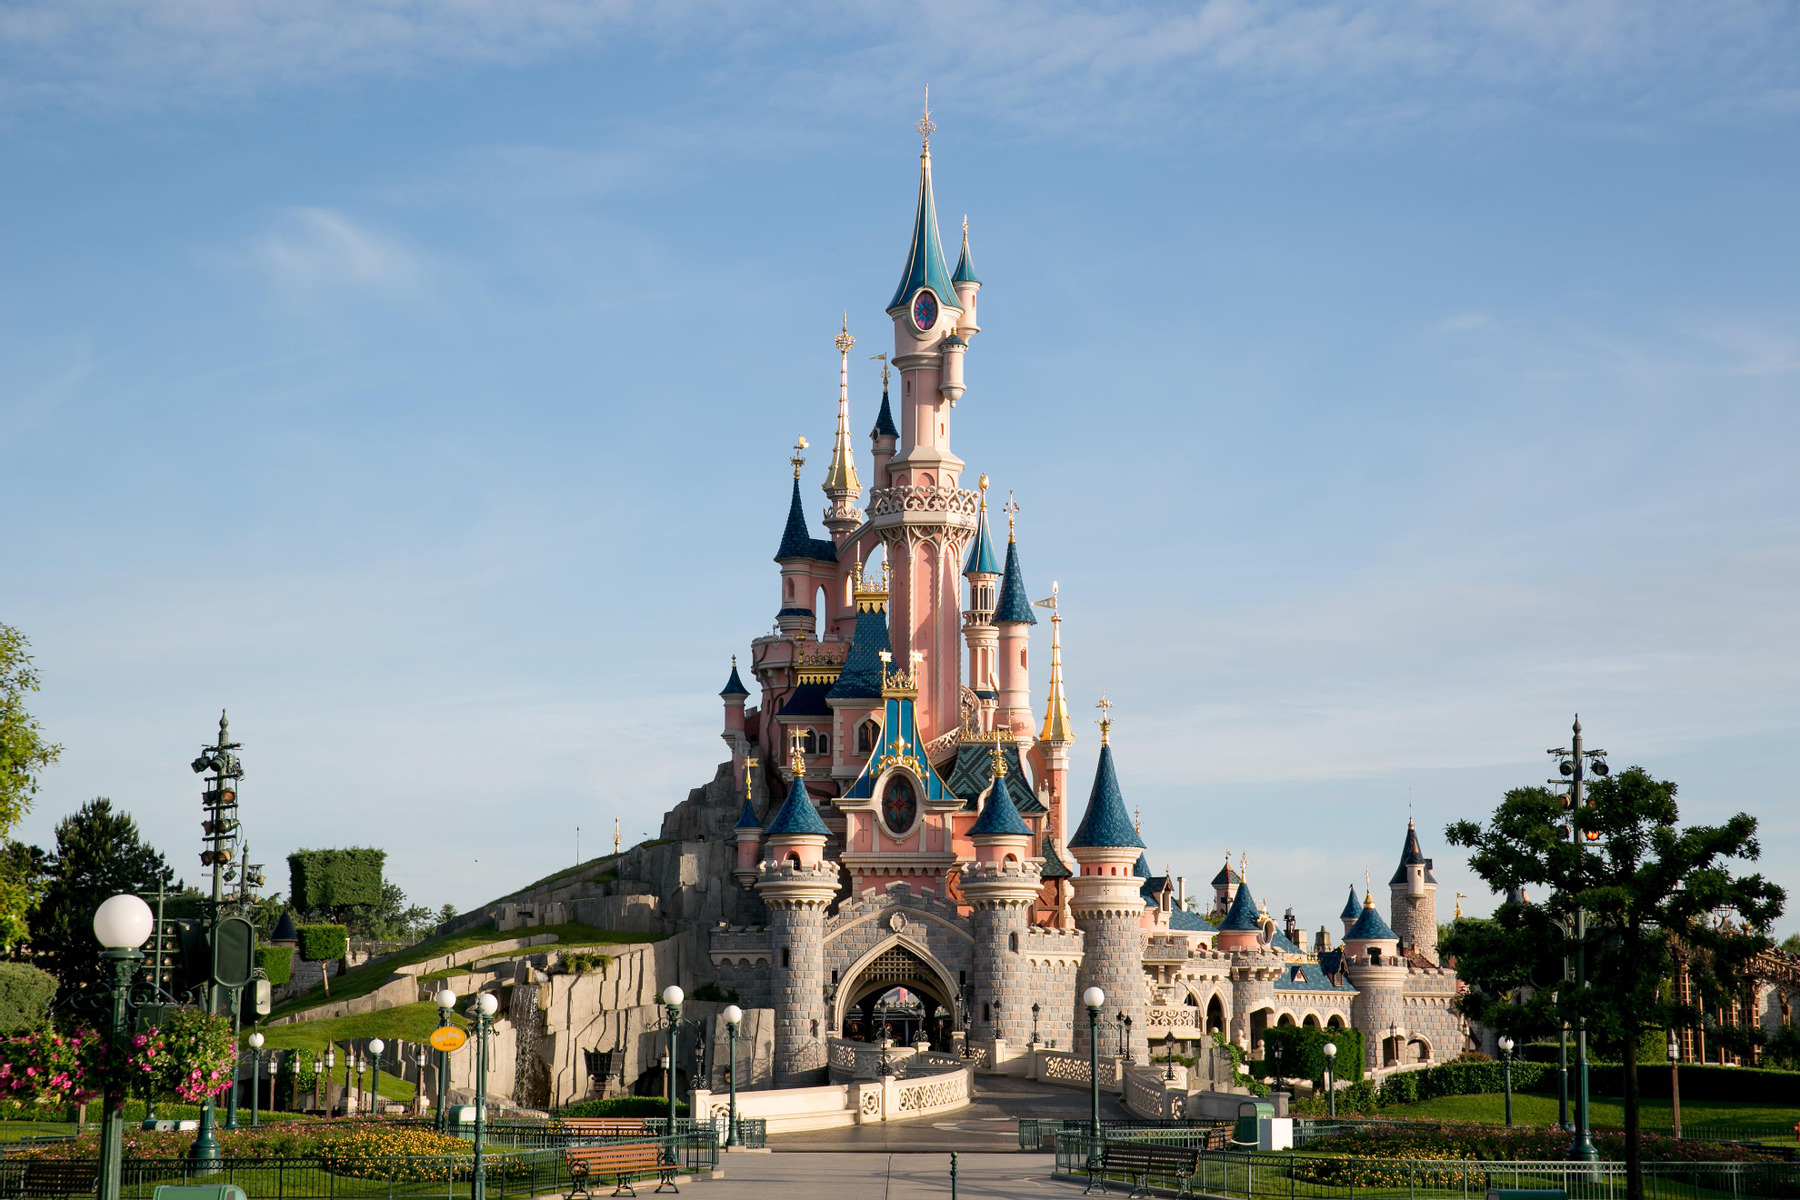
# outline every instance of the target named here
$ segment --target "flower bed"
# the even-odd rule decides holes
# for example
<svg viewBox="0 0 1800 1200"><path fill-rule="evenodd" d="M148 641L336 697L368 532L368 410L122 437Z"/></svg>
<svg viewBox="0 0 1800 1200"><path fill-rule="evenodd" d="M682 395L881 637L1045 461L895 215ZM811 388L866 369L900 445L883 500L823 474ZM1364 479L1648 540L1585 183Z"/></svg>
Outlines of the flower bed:
<svg viewBox="0 0 1800 1200"><path fill-rule="evenodd" d="M1377 1121L1312 1144L1321 1155L1354 1159L1450 1159L1500 1161L1526 1160L1555 1161L1566 1159L1570 1135L1553 1127L1513 1127L1472 1124L1414 1122L1387 1124ZM1780 1154L1734 1143L1686 1140L1645 1133L1640 1140L1645 1161L1672 1162L1761 1162L1784 1161ZM1596 1131L1592 1139L1603 1158L1620 1162L1624 1157L1624 1134L1617 1131Z"/></svg>

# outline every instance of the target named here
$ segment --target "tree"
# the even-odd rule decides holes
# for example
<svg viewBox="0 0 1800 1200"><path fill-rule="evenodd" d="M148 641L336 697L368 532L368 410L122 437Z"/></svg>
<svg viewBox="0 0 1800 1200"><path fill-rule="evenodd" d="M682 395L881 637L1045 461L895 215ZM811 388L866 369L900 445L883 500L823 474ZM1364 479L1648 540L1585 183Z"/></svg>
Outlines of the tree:
<svg viewBox="0 0 1800 1200"><path fill-rule="evenodd" d="M1783 952L1793 955L1800 956L1800 932L1790 935L1781 942L1779 947Z"/></svg>
<svg viewBox="0 0 1800 1200"><path fill-rule="evenodd" d="M55 855L46 861L45 887L31 919L34 962L57 976L65 992L102 981L102 971L91 923L96 908L109 896L129 892L155 892L159 885L173 886L173 873L159 851L143 843L134 820L125 812L115 811L109 798L97 797L57 824Z"/></svg>
<svg viewBox="0 0 1800 1200"><path fill-rule="evenodd" d="M0 623L0 838L5 838L29 809L39 787L38 774L56 761L62 748L44 740L40 726L24 707L25 694L39 690L39 677L26 650L30 643L18 630ZM0 948L9 950L28 937L29 886L13 870L0 870ZM17 861L9 856L4 866L10 868Z"/></svg>
<svg viewBox="0 0 1800 1200"><path fill-rule="evenodd" d="M1497 892L1518 896L1528 884L1548 891L1539 904L1508 903L1489 931L1495 942L1480 951L1499 961L1507 938L1515 947L1513 977L1535 981L1562 1013L1616 1038L1623 1060L1628 1199L1643 1200L1638 1074L1639 1045L1648 1031L1699 1026L1705 1009L1743 994L1753 958L1770 945L1769 928L1783 910L1785 891L1757 873L1735 878L1727 865L1732 861L1759 858L1756 820L1743 812L1716 826L1677 827L1676 786L1635 767L1589 784L1587 803L1575 814L1564 810L1565 799L1538 787L1509 791L1486 827L1464 820L1446 828L1449 842L1470 848L1470 867ZM1589 964L1587 985L1540 978L1543 953L1573 954L1583 946L1550 922L1557 917L1570 924L1577 908L1589 914L1585 947ZM1666 985L1685 966L1699 1003L1682 1003Z"/></svg>

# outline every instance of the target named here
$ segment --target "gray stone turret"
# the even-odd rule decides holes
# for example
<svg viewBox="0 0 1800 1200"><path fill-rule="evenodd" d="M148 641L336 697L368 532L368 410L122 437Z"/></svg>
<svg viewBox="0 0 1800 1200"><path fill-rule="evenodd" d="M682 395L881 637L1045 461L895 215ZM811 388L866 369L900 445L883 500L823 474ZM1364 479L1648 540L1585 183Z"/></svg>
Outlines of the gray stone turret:
<svg viewBox="0 0 1800 1200"><path fill-rule="evenodd" d="M1085 1052L1089 1044L1088 1015L1080 998L1089 986L1098 986L1107 994L1102 1016L1113 1021L1121 1011L1132 1019L1131 1050L1141 1060L1145 1042L1148 989L1143 967L1144 935L1140 926L1145 906L1133 868L1144 847L1125 811L1115 773L1110 746L1106 742L1109 724L1103 721L1099 763L1086 814L1068 846L1080 866L1072 881L1074 893L1070 908L1077 928L1083 932L1083 956L1076 980L1074 1039L1077 1052ZM1116 1045L1115 1034L1103 1032L1101 1048Z"/></svg>
<svg viewBox="0 0 1800 1200"><path fill-rule="evenodd" d="M969 1024L977 1040L1003 1040L1010 1046L1022 1046L1030 1039L1032 1002L1027 939L1030 912L1042 885L1040 861L1030 857L1032 835L1009 796L1006 767L999 740L995 743L993 777L980 814L969 833L978 860L962 867L961 892L972 909L974 1010Z"/></svg>
<svg viewBox="0 0 1800 1200"><path fill-rule="evenodd" d="M824 928L825 910L838 889L839 869L832 863L803 866L788 862L764 862L757 887L769 911L771 997L775 1010L775 1079L777 1087L800 1087L823 1083L826 1065L826 1038Z"/></svg>
<svg viewBox="0 0 1800 1200"><path fill-rule="evenodd" d="M1371 895L1365 894L1363 911L1344 939L1341 961L1350 980L1359 991L1352 1003L1352 1024L1364 1033L1367 1069L1384 1066L1383 1047L1395 1040L1405 1043L1405 992L1408 970L1398 951L1398 938L1375 909ZM1397 1062L1398 1046L1391 1051Z"/></svg>
<svg viewBox="0 0 1800 1200"><path fill-rule="evenodd" d="M1438 960L1435 898L1437 883L1432 873L1432 860L1423 855L1413 824L1410 819L1399 865L1390 882L1390 924L1404 952L1416 952L1435 964Z"/></svg>

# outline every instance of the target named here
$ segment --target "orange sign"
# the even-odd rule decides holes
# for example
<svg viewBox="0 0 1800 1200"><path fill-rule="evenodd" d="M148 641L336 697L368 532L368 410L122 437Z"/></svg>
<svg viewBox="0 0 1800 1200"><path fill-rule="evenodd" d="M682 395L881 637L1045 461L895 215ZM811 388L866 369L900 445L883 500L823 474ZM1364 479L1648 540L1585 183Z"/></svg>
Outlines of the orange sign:
<svg viewBox="0 0 1800 1200"><path fill-rule="evenodd" d="M429 1040L432 1047L443 1052L454 1052L466 1044L467 1036L462 1030L453 1026L444 1026L433 1031Z"/></svg>

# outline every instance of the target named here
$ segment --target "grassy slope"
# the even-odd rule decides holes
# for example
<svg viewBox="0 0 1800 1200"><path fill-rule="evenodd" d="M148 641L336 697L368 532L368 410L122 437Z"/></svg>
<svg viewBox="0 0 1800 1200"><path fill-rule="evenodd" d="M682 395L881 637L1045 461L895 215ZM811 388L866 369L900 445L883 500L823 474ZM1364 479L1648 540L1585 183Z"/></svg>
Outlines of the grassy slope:
<svg viewBox="0 0 1800 1200"><path fill-rule="evenodd" d="M1408 1105L1394 1105L1382 1109L1382 1116L1494 1123L1500 1123L1505 1115L1503 1094L1482 1094L1439 1098ZM1800 1105L1792 1107L1744 1105L1723 1101L1683 1101L1683 1128L1750 1123L1783 1122L1790 1125L1800 1119ZM1557 1098L1535 1094L1514 1093L1515 1123L1541 1126L1555 1123L1558 1113ZM1623 1102L1619 1098L1592 1098L1590 1123L1595 1127L1622 1128L1624 1124ZM1668 1100L1644 1100L1639 1108L1646 1128L1666 1128L1671 1122L1671 1109Z"/></svg>
<svg viewBox="0 0 1800 1200"><path fill-rule="evenodd" d="M434 1003L426 1001L374 1012L265 1028L266 1049L306 1049L322 1055L330 1043L377 1037L389 1042L403 1040L416 1043L427 1041L432 1031L438 1027L438 1009ZM413 1085L391 1077L384 1071L380 1089L383 1096L400 1101L410 1101L415 1093ZM340 1052L333 1078L340 1084L345 1082L347 1067ZM452 1023L466 1028L467 1021L453 1014Z"/></svg>
<svg viewBox="0 0 1800 1200"><path fill-rule="evenodd" d="M455 934L429 939L379 963L360 967L332 980L329 996L320 986L283 1003L271 1013L271 1017L278 1017L330 1002L359 998L376 990L401 966L413 965L438 957L499 941L546 934L554 934L558 945L564 947L588 947L660 940L665 935L626 933L604 930L582 924L571 923L560 925L533 927L501 933L488 924Z"/></svg>

